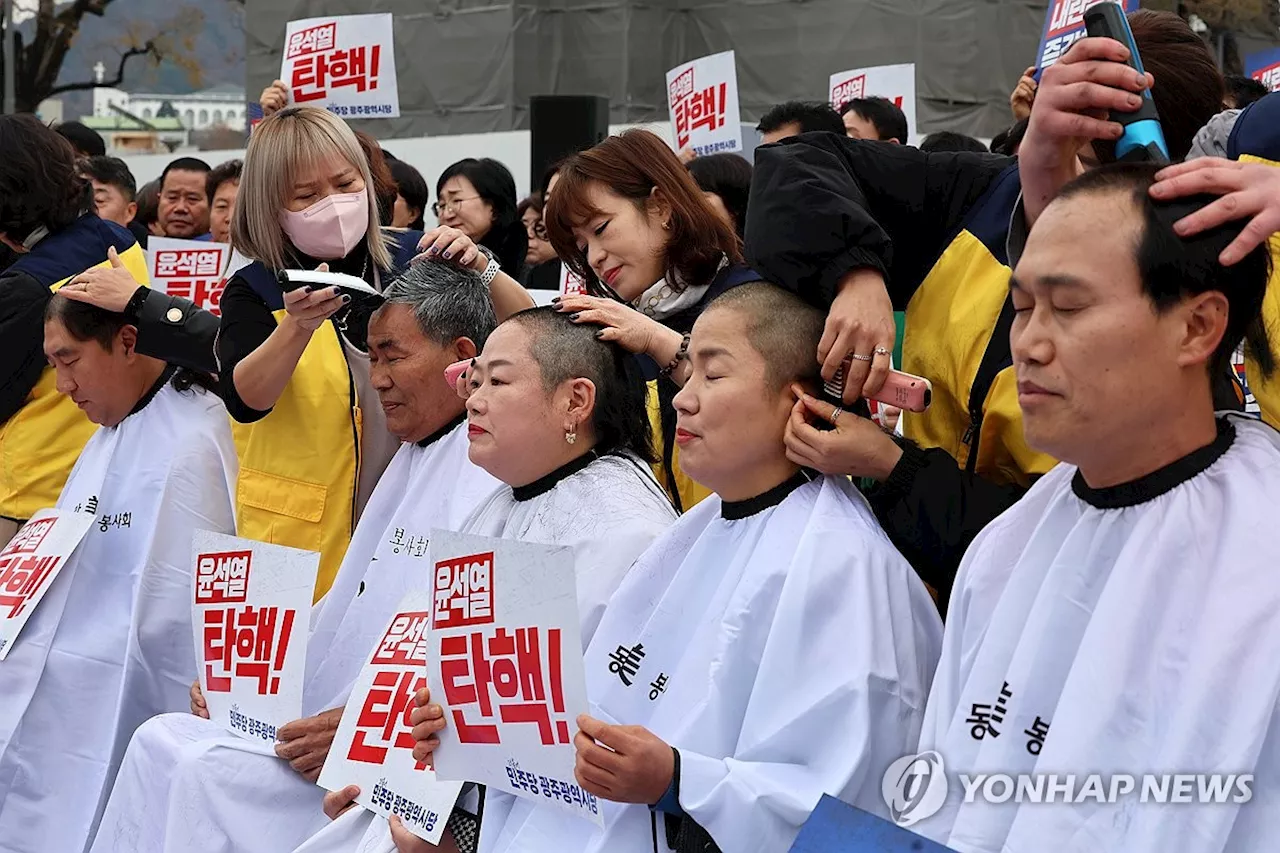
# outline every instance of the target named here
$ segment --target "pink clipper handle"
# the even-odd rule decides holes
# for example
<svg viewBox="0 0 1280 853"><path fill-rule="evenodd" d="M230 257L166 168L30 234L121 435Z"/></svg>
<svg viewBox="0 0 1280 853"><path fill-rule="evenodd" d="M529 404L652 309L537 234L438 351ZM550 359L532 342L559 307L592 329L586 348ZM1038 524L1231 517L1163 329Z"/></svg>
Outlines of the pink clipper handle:
<svg viewBox="0 0 1280 853"><path fill-rule="evenodd" d="M881 403L894 406L907 411L923 412L931 405L932 389L930 381L923 377L896 370L890 370L885 382L877 393L869 398Z"/></svg>
<svg viewBox="0 0 1280 853"><path fill-rule="evenodd" d="M462 375L472 364L472 359L465 359L447 366L444 372L444 377L446 382L450 388L456 388L458 380Z"/></svg>

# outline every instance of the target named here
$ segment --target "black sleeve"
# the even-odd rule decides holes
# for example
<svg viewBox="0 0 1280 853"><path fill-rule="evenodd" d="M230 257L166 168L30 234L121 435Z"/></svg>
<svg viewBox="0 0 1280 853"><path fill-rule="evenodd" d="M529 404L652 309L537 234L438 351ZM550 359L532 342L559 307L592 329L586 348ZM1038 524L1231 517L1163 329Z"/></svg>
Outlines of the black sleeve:
<svg viewBox="0 0 1280 853"><path fill-rule="evenodd" d="M219 319L209 312L199 308L189 300L146 288L140 288L141 298L135 293L138 304L131 300L130 309L137 305L132 317L138 329L137 350L142 354L206 374L217 374L218 367L214 352L214 344L219 328Z"/></svg>
<svg viewBox="0 0 1280 853"><path fill-rule="evenodd" d="M971 207L1006 169L1016 166L1012 158L966 152L928 154L910 146L850 139L830 133L812 133L757 149L747 215L745 250L747 263L771 281L793 291L822 308L830 305L842 276L855 269L869 267L883 272L895 309L902 310L957 231Z"/></svg>
<svg viewBox="0 0 1280 853"><path fill-rule="evenodd" d="M220 303L221 319L216 341L216 350L220 387L229 415L239 423L252 423L266 416L271 410L257 410L247 406L239 396L234 383L234 369L238 363L264 343L276 327L275 318L267 305L242 278L233 277L224 290Z"/></svg>
<svg viewBox="0 0 1280 853"><path fill-rule="evenodd" d="M49 288L26 273L0 274L0 424L5 423L20 410L37 382L46 363L43 348L43 314L52 295Z"/></svg>
<svg viewBox="0 0 1280 853"><path fill-rule="evenodd" d="M1025 494L1026 490L1016 485L997 485L960 469L955 459L942 449L923 450L909 442L904 442L902 456L887 480L868 494L868 498L882 526L894 544L907 559L922 579L937 591L939 607L944 612L962 556L977 533Z"/></svg>

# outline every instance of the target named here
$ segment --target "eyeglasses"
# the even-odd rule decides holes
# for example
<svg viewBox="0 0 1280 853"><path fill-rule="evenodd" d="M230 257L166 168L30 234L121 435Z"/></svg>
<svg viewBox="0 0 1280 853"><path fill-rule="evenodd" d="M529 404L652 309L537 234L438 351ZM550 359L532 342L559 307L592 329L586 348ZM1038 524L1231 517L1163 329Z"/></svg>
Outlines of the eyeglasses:
<svg viewBox="0 0 1280 853"><path fill-rule="evenodd" d="M462 202L473 200L477 200L481 197L477 197L458 198L442 203L437 202L432 205L433 214L438 217L445 211L449 211L455 213L459 212Z"/></svg>
<svg viewBox="0 0 1280 853"><path fill-rule="evenodd" d="M546 240L547 238L547 232L545 226L541 220L539 220L526 228L535 239Z"/></svg>

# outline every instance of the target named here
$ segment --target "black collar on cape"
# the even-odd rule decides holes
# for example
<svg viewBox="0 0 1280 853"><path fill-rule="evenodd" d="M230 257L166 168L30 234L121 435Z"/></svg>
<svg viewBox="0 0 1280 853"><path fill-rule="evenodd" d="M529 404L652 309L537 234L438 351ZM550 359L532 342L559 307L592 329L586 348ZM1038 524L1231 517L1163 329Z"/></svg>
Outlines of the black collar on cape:
<svg viewBox="0 0 1280 853"><path fill-rule="evenodd" d="M513 487L513 496L516 501L521 502L535 498L551 490L563 480L587 467L590 463L601 457L595 450L590 450L585 453L531 483L518 487Z"/></svg>
<svg viewBox="0 0 1280 853"><path fill-rule="evenodd" d="M1217 436L1212 442L1138 479L1113 486L1095 489L1088 486L1078 469L1072 478L1072 489L1077 497L1098 509L1116 509L1135 506L1154 499L1200 474L1221 457L1232 445L1236 431L1228 418L1217 420Z"/></svg>
<svg viewBox="0 0 1280 853"><path fill-rule="evenodd" d="M165 368L157 380L131 410L126 418L135 414L143 410L152 400L155 396L172 378L178 369L176 365L167 364Z"/></svg>
<svg viewBox="0 0 1280 853"><path fill-rule="evenodd" d="M431 434L415 443L419 447L424 448L428 447L443 437L466 420L466 412L460 414L445 425Z"/></svg>
<svg viewBox="0 0 1280 853"><path fill-rule="evenodd" d="M721 517L726 520L739 520L747 518L779 504L796 489L816 478L817 474L806 469L802 469L780 484L757 496L740 501L723 501L721 509Z"/></svg>

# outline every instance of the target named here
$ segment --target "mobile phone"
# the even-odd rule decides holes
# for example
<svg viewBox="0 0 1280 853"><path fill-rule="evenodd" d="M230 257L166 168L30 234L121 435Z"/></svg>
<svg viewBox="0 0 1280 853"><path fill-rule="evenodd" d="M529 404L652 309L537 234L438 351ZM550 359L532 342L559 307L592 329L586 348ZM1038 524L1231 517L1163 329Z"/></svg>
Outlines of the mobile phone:
<svg viewBox="0 0 1280 853"><path fill-rule="evenodd" d="M472 364L473 359L465 359L454 363L445 368L444 375L445 380L450 388L456 388L458 381L462 375Z"/></svg>
<svg viewBox="0 0 1280 853"><path fill-rule="evenodd" d="M1116 160L1161 163L1168 163L1170 158L1156 107L1149 88L1142 92L1142 104L1137 110L1130 112L1112 110L1108 119L1124 126L1123 135L1116 142ZM1130 57L1125 63L1140 74L1145 73L1131 30L1122 6L1114 2L1100 2L1085 10L1083 17L1089 37L1108 37L1128 47Z"/></svg>
<svg viewBox="0 0 1280 853"><path fill-rule="evenodd" d="M895 406L906 411L923 412L931 405L932 389L930 381L923 377L897 370L891 369L879 391L868 398L877 402ZM824 384L824 390L827 396L832 397L839 403L842 398L847 373L852 360L848 356L842 363L835 377Z"/></svg>

